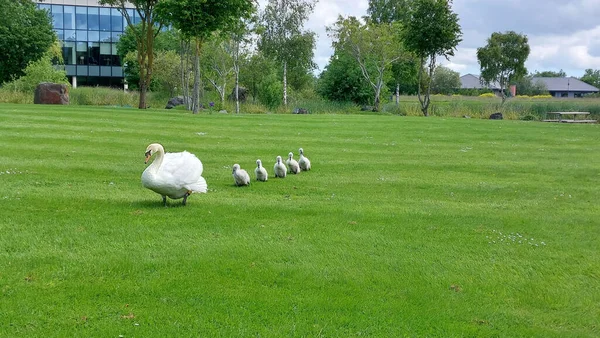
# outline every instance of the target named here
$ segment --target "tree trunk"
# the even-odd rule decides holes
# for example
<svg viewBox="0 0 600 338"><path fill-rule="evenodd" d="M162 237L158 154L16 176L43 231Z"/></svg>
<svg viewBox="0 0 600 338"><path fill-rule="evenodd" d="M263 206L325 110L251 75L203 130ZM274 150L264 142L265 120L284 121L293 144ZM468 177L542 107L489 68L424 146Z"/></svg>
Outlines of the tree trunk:
<svg viewBox="0 0 600 338"><path fill-rule="evenodd" d="M235 91L236 109L236 114L239 114L240 110L239 99L239 66L236 65L236 69L235 73L236 77L235 78Z"/></svg>
<svg viewBox="0 0 600 338"><path fill-rule="evenodd" d="M399 83L397 83L396 88L396 96L395 100L396 102L396 106L399 106Z"/></svg>
<svg viewBox="0 0 600 338"><path fill-rule="evenodd" d="M284 62L283 73L283 101L285 106L287 106L287 62Z"/></svg>
<svg viewBox="0 0 600 338"><path fill-rule="evenodd" d="M200 44L198 39L196 37L195 41L194 64L194 82L192 102L192 110L193 114L198 114L199 110L200 98L200 79L199 62L199 58Z"/></svg>

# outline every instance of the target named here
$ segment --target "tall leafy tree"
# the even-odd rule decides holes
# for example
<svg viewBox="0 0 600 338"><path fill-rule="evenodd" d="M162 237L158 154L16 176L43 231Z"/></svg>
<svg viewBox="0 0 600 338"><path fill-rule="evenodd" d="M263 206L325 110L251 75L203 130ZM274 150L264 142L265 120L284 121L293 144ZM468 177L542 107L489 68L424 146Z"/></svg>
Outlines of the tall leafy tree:
<svg viewBox="0 0 600 338"><path fill-rule="evenodd" d="M312 12L316 3L314 0L269 0L264 11L261 16L261 32L258 44L259 50L266 56L274 59L282 66L283 90L283 103L287 106L287 93L288 69L305 70L305 74L316 67L313 61L313 51L315 44L315 36L313 32L303 31L303 27L309 16Z"/></svg>
<svg viewBox="0 0 600 338"><path fill-rule="evenodd" d="M34 3L30 0L0 0L0 13L2 13L2 18L0 21L0 49L2 57L0 59L0 84L23 75L26 67L32 62L41 58L51 46L56 39L48 11L38 9Z"/></svg>
<svg viewBox="0 0 600 338"><path fill-rule="evenodd" d="M409 18L409 13L410 6L413 0L369 0L367 12L374 23L387 23L396 22L405 23Z"/></svg>
<svg viewBox="0 0 600 338"><path fill-rule="evenodd" d="M434 72L433 78L431 83L433 91L437 94L444 94L448 95L453 93L461 87L460 74L446 67L439 65Z"/></svg>
<svg viewBox="0 0 600 338"><path fill-rule="evenodd" d="M219 94L221 104L223 104L225 97L227 85L234 75L233 63L233 59L230 54L232 49L231 40L222 37L222 36L216 34L206 42L201 63L203 67L203 75L216 90Z"/></svg>
<svg viewBox="0 0 600 338"><path fill-rule="evenodd" d="M317 93L327 100L342 102L352 102L361 105L368 104L372 99L372 89L365 79L359 66L353 56L342 50L335 50L334 54L330 59L328 64L320 75L317 84Z"/></svg>
<svg viewBox="0 0 600 338"><path fill-rule="evenodd" d="M502 105L506 99L505 89L510 82L519 79L527 74L525 63L530 52L527 36L511 31L504 33L495 32L488 38L486 46L477 49L477 58L481 68L481 73L480 78L487 84L498 82L501 91Z"/></svg>
<svg viewBox="0 0 600 338"><path fill-rule="evenodd" d="M333 39L333 48L344 50L355 58L365 79L372 88L374 97L373 101L375 110L379 110L380 102L380 97L382 89L391 75L391 64L402 57L404 52L397 32L399 28L397 24L382 23L378 24L374 23L369 20L364 24L354 17L344 18L340 16L334 26L328 28L328 32Z"/></svg>
<svg viewBox="0 0 600 338"><path fill-rule="evenodd" d="M271 77L272 74L277 74L276 69L277 66L274 60L266 57L259 51L248 56L242 60L240 70L240 82L245 86L252 97L252 101L254 104L259 97L260 89L267 76Z"/></svg>
<svg viewBox="0 0 600 338"><path fill-rule="evenodd" d="M193 113L198 113L200 106L200 70L199 63L200 53L203 44L213 33L218 31L229 32L233 30L239 19L243 17L249 17L254 8L254 3L250 0L162 0L157 8L158 11L162 17L180 31L184 38L187 38L193 41L193 49L195 58L194 65L194 86L192 98L192 109Z"/></svg>
<svg viewBox="0 0 600 338"><path fill-rule="evenodd" d="M565 72L561 69L561 70L557 72L555 71L543 71L541 72L537 71L532 75L535 77L565 77L567 76Z"/></svg>
<svg viewBox="0 0 600 338"><path fill-rule="evenodd" d="M580 80L598 88L600 88L600 70L588 69L586 69L584 74L580 79Z"/></svg>
<svg viewBox="0 0 600 338"><path fill-rule="evenodd" d="M407 22L404 32L404 39L407 50L414 52L420 60L420 65L426 65L426 72L425 77L423 67L419 68L418 78L419 78L418 97L423 115L428 116L428 108L430 104L431 80L436 67L436 57L442 56L449 60L450 56L454 56L454 51L461 40L462 33L457 14L453 12L451 6L453 0L415 0L410 11L410 17Z"/></svg>
<svg viewBox="0 0 600 338"><path fill-rule="evenodd" d="M137 46L135 30L128 26L120 37L116 45L118 54L123 62L125 78L130 88L139 90L140 86L140 75L137 51ZM157 61L156 56L161 52L171 51L178 52L180 48L179 33L173 29L163 30L156 38L153 45L153 72L152 79L148 87L149 91L157 88L154 85L154 79L156 71L154 64ZM165 65L163 63L161 67Z"/></svg>
<svg viewBox="0 0 600 338"><path fill-rule="evenodd" d="M139 67L139 89L140 93L138 109L145 109L147 106L147 91L151 83L153 70L154 54L154 44L156 36L161 32L162 24L157 14L156 7L162 0L99 0L100 5L109 5L117 8L126 20L129 28L133 31L137 47L137 59ZM140 25L135 25L131 16L126 7L129 3L133 5L140 19Z"/></svg>

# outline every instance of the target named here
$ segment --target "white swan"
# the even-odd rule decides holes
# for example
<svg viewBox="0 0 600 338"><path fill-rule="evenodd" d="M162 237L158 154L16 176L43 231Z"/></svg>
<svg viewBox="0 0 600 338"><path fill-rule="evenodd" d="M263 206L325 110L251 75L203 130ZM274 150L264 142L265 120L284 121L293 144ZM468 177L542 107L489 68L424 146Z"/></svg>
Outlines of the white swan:
<svg viewBox="0 0 600 338"><path fill-rule="evenodd" d="M255 175L257 180L260 181L267 181L268 177L268 175L267 171L262 165L262 163L260 159L257 159L256 164L257 162L257 167L255 170Z"/></svg>
<svg viewBox="0 0 600 338"><path fill-rule="evenodd" d="M307 171L311 169L311 165L310 160L303 155L303 148L299 148L299 158L298 163L300 167L301 170L306 171Z"/></svg>
<svg viewBox="0 0 600 338"><path fill-rule="evenodd" d="M234 179L234 182L236 186L245 186L249 185L250 181L250 177L246 171L247 170L241 169L239 164L234 164L233 166L232 175Z"/></svg>
<svg viewBox="0 0 600 338"><path fill-rule="evenodd" d="M282 160L281 156L277 156L275 166L274 164L274 169L275 177L284 178L286 177L287 169L283 162L282 164Z"/></svg>
<svg viewBox="0 0 600 338"><path fill-rule="evenodd" d="M157 143L153 143L148 146L145 153L146 158L145 163L156 153L155 159L143 172L141 178L143 186L161 195L165 206L166 206L166 197L173 199L183 198L183 205L186 205L187 197L193 193L207 193L207 185L206 181L201 175L203 171L203 166L201 161L193 154L186 151L177 153L165 153L163 146Z"/></svg>
<svg viewBox="0 0 600 338"><path fill-rule="evenodd" d="M299 165L297 161L293 159L293 154L291 151L288 155L288 160L287 162L289 167L289 171L294 174L296 174L300 173L301 170Z"/></svg>

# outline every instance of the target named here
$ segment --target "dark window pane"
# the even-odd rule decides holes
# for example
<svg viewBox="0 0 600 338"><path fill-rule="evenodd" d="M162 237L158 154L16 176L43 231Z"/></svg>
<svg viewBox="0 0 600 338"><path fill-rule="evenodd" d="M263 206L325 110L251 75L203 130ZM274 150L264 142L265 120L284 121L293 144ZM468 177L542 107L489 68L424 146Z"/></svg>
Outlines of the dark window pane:
<svg viewBox="0 0 600 338"><path fill-rule="evenodd" d="M71 6L64 6L64 29L75 29L75 7Z"/></svg>
<svg viewBox="0 0 600 338"><path fill-rule="evenodd" d="M96 42L99 41L99 37L100 35L99 31L88 31L88 41Z"/></svg>
<svg viewBox="0 0 600 338"><path fill-rule="evenodd" d="M111 10L111 25L112 31L122 31L123 29L123 19L121 14L117 9L113 8Z"/></svg>
<svg viewBox="0 0 600 338"><path fill-rule="evenodd" d="M112 54L111 47L111 43L100 43L100 65L103 66L110 66L111 64Z"/></svg>
<svg viewBox="0 0 600 338"><path fill-rule="evenodd" d="M76 29L88 29L87 24L87 8L85 7L79 6L77 7L76 8Z"/></svg>
<svg viewBox="0 0 600 338"><path fill-rule="evenodd" d="M96 42L90 42L88 44L89 64L92 65L97 65L99 64L100 54L100 43Z"/></svg>
<svg viewBox="0 0 600 338"><path fill-rule="evenodd" d="M109 32L100 32L100 41L103 42L110 42L111 40L111 33Z"/></svg>
<svg viewBox="0 0 600 338"><path fill-rule="evenodd" d="M89 7L88 10L88 29L91 30L99 30L99 8L95 7Z"/></svg>
<svg viewBox="0 0 600 338"><path fill-rule="evenodd" d="M88 31L86 30L78 30L76 31L77 37L77 41L88 41Z"/></svg>
<svg viewBox="0 0 600 338"><path fill-rule="evenodd" d="M75 65L76 63L75 42L65 42L62 47L63 53L63 57L65 65Z"/></svg>
<svg viewBox="0 0 600 338"><path fill-rule="evenodd" d="M115 66L121 66L121 63L120 58L118 55L117 46L114 42L112 45L112 65Z"/></svg>
<svg viewBox="0 0 600 338"><path fill-rule="evenodd" d="M110 8L100 8L100 30L103 31L110 31L111 29L111 23Z"/></svg>
<svg viewBox="0 0 600 338"><path fill-rule="evenodd" d="M63 6L61 5L52 5L52 12L53 24L54 28L58 29L62 29L63 27Z"/></svg>
<svg viewBox="0 0 600 338"><path fill-rule="evenodd" d="M64 37L63 41L75 41L76 37L75 30L65 30L64 33Z"/></svg>
<svg viewBox="0 0 600 338"><path fill-rule="evenodd" d="M77 64L82 65L87 65L88 63L87 47L87 43L85 42L77 42L76 46L76 50Z"/></svg>

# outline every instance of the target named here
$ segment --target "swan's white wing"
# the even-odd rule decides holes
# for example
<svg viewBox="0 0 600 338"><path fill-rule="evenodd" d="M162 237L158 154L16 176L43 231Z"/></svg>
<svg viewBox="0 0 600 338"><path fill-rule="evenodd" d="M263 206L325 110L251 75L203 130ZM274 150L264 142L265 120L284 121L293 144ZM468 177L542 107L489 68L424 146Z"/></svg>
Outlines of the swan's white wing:
<svg viewBox="0 0 600 338"><path fill-rule="evenodd" d="M198 192L206 192L206 187L207 187L205 179L201 176L203 171L203 166L201 162L194 154L193 154L186 151L178 153L165 153L159 176L160 175L166 181L171 182L176 188L183 188Z"/></svg>

